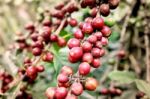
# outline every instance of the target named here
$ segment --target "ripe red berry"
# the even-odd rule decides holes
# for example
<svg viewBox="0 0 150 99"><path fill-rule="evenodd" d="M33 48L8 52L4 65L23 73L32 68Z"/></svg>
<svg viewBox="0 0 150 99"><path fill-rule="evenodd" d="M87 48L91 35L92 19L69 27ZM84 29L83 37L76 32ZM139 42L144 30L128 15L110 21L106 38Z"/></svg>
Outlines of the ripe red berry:
<svg viewBox="0 0 150 99"><path fill-rule="evenodd" d="M85 89L91 91L93 91L97 88L98 84L97 80L93 78L90 77L86 79L85 84Z"/></svg>
<svg viewBox="0 0 150 99"><path fill-rule="evenodd" d="M99 58L100 56L100 49L98 48L92 48L91 54L92 52L93 57Z"/></svg>
<svg viewBox="0 0 150 99"><path fill-rule="evenodd" d="M64 3L60 3L54 7L56 8L54 9L60 10L64 7Z"/></svg>
<svg viewBox="0 0 150 99"><path fill-rule="evenodd" d="M126 55L126 54L125 50L121 49L122 50L119 50L117 54L120 59L124 58Z"/></svg>
<svg viewBox="0 0 150 99"><path fill-rule="evenodd" d="M97 29L101 29L104 25L104 21L101 17L97 17L93 19L92 24L93 28Z"/></svg>
<svg viewBox="0 0 150 99"><path fill-rule="evenodd" d="M115 9L119 4L120 0L108 0L109 5L110 9Z"/></svg>
<svg viewBox="0 0 150 99"><path fill-rule="evenodd" d="M73 27L77 26L78 23L76 19L72 18L67 22Z"/></svg>
<svg viewBox="0 0 150 99"><path fill-rule="evenodd" d="M108 4L104 4L100 5L100 9L99 7L100 11L100 14L104 16L108 16L110 12L110 9Z"/></svg>
<svg viewBox="0 0 150 99"><path fill-rule="evenodd" d="M70 50L69 55L70 57L75 60L80 60L81 59L83 55L83 51L81 47L74 47Z"/></svg>
<svg viewBox="0 0 150 99"><path fill-rule="evenodd" d="M34 31L35 27L33 23L31 22L27 24L26 23L25 29L27 30Z"/></svg>
<svg viewBox="0 0 150 99"><path fill-rule="evenodd" d="M109 88L109 90L110 94L115 95L117 94L115 93L117 93L115 88L111 87L113 88Z"/></svg>
<svg viewBox="0 0 150 99"><path fill-rule="evenodd" d="M105 51L104 49L100 49L100 54L101 58L103 55L104 57Z"/></svg>
<svg viewBox="0 0 150 99"><path fill-rule="evenodd" d="M40 48L36 47L32 49L32 51L33 55L37 56L41 55L42 51Z"/></svg>
<svg viewBox="0 0 150 99"><path fill-rule="evenodd" d="M78 39L83 39L84 37L84 35L80 29L77 29L74 33L74 37Z"/></svg>
<svg viewBox="0 0 150 99"><path fill-rule="evenodd" d="M71 38L68 42L67 45L69 48L70 49L74 47L79 47L80 45L80 41L79 40L75 38Z"/></svg>
<svg viewBox="0 0 150 99"><path fill-rule="evenodd" d="M60 47L64 47L66 44L66 40L64 38L60 37L58 38L58 42L57 42Z"/></svg>
<svg viewBox="0 0 150 99"><path fill-rule="evenodd" d="M89 23L83 23L82 32L86 34L91 34L93 32L93 28L91 24Z"/></svg>
<svg viewBox="0 0 150 99"><path fill-rule="evenodd" d="M71 87L71 93L77 96L81 95L83 91L83 87L81 83L75 82L74 82Z"/></svg>
<svg viewBox="0 0 150 99"><path fill-rule="evenodd" d="M41 34L45 41L48 41L51 34L51 28L47 26L44 26L42 30L42 34Z"/></svg>
<svg viewBox="0 0 150 99"><path fill-rule="evenodd" d="M97 41L95 44L95 48L96 47L100 49L102 48L102 45L101 41Z"/></svg>
<svg viewBox="0 0 150 99"><path fill-rule="evenodd" d="M91 23L93 19L94 18L88 17L85 19L86 24L87 23Z"/></svg>
<svg viewBox="0 0 150 99"><path fill-rule="evenodd" d="M36 66L37 71L39 72L43 72L45 69L43 65L38 65L40 66Z"/></svg>
<svg viewBox="0 0 150 99"><path fill-rule="evenodd" d="M48 99L54 99L55 91L56 93L56 88L52 87L51 87L47 89L45 93L45 95L46 95Z"/></svg>
<svg viewBox="0 0 150 99"><path fill-rule="evenodd" d="M73 69L69 66L64 66L61 68L61 72L62 74L71 75L73 74Z"/></svg>
<svg viewBox="0 0 150 99"><path fill-rule="evenodd" d="M90 35L87 39L90 43L95 44L97 40L97 37L94 35Z"/></svg>
<svg viewBox="0 0 150 99"><path fill-rule="evenodd" d="M97 40L101 40L102 36L103 36L101 32L97 32L94 34L97 38Z"/></svg>
<svg viewBox="0 0 150 99"><path fill-rule="evenodd" d="M83 41L82 48L84 52L88 52L91 51L92 47L92 44L87 41L85 41L84 43Z"/></svg>
<svg viewBox="0 0 150 99"><path fill-rule="evenodd" d="M38 39L39 34L35 33L32 33L34 34L30 34L32 35L30 36L33 41L37 41Z"/></svg>
<svg viewBox="0 0 150 99"><path fill-rule="evenodd" d="M108 39L106 37L102 37L101 42L102 45L106 46L108 43Z"/></svg>
<svg viewBox="0 0 150 99"><path fill-rule="evenodd" d="M32 62L30 58L29 57L25 57L24 62L24 64L31 64Z"/></svg>
<svg viewBox="0 0 150 99"><path fill-rule="evenodd" d="M58 87L56 90L55 94L55 98L58 99L65 99L68 93L67 89L63 87Z"/></svg>
<svg viewBox="0 0 150 99"><path fill-rule="evenodd" d="M84 4L87 6L93 6L96 2L96 0L83 0Z"/></svg>
<svg viewBox="0 0 150 99"><path fill-rule="evenodd" d="M101 34L102 32L103 36L108 37L110 36L112 32L111 33L111 29L107 26L103 26L102 31L101 29Z"/></svg>
<svg viewBox="0 0 150 99"><path fill-rule="evenodd" d="M79 70L79 74L84 75L86 75L90 73L90 70L91 68L89 64L85 62L83 62L79 65L79 69L77 70Z"/></svg>
<svg viewBox="0 0 150 99"><path fill-rule="evenodd" d="M37 74L37 70L35 66L31 66L27 68L26 73L28 77L32 77L32 76Z"/></svg>
<svg viewBox="0 0 150 99"><path fill-rule="evenodd" d="M53 57L54 57L52 53L50 52L48 52L44 54L42 58L43 61L48 62L52 62L53 61Z"/></svg>
<svg viewBox="0 0 150 99"><path fill-rule="evenodd" d="M79 23L79 28L82 29L84 23L82 22Z"/></svg>
<svg viewBox="0 0 150 99"><path fill-rule="evenodd" d="M107 88L103 88L100 90L100 94L105 95L109 94L109 90Z"/></svg>
<svg viewBox="0 0 150 99"><path fill-rule="evenodd" d="M62 83L58 82L58 87L63 87L67 88L71 86L72 85L68 82L66 83Z"/></svg>
<svg viewBox="0 0 150 99"><path fill-rule="evenodd" d="M73 95L67 95L66 99L78 99L77 96Z"/></svg>
<svg viewBox="0 0 150 99"><path fill-rule="evenodd" d="M93 57L91 53L84 53L82 59L83 62L91 63L93 61Z"/></svg>
<svg viewBox="0 0 150 99"><path fill-rule="evenodd" d="M63 83L67 83L69 80L68 76L65 74L59 74L57 78L58 82Z"/></svg>
<svg viewBox="0 0 150 99"><path fill-rule="evenodd" d="M33 42L32 45L33 48L38 47L38 48L43 49L44 45L41 41L35 41L37 42Z"/></svg>
<svg viewBox="0 0 150 99"><path fill-rule="evenodd" d="M46 18L47 19L44 19L42 23L44 27L45 26L51 26L52 23L51 20Z"/></svg>
<svg viewBox="0 0 150 99"><path fill-rule="evenodd" d="M100 59L96 58L97 59L93 59L92 63L92 67L96 68L100 67L101 63L100 64Z"/></svg>
<svg viewBox="0 0 150 99"><path fill-rule="evenodd" d="M98 10L95 6L90 12L90 14L92 17L96 17Z"/></svg>
<svg viewBox="0 0 150 99"><path fill-rule="evenodd" d="M58 40L58 36L54 34L50 35L50 40L53 42L57 42Z"/></svg>

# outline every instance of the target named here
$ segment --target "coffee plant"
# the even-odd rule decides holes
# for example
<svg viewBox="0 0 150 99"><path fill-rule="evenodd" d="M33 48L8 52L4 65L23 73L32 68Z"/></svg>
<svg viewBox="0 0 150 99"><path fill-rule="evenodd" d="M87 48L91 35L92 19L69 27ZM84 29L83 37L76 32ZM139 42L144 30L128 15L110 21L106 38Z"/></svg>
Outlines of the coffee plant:
<svg viewBox="0 0 150 99"><path fill-rule="evenodd" d="M11 72L5 68L0 71L0 96L3 99L71 99L150 99L150 66L149 39L150 25L149 27L150 14L148 13L149 3L144 0L135 1L133 0L131 2L124 0L62 0L50 8L36 8L37 18L34 18L34 21L26 24L21 31L16 30L15 42L10 44L7 49L6 54L2 56L3 57L2 63L7 64L6 60L10 66ZM44 1L37 0L33 0L37 7ZM119 5L127 11L125 12L117 10ZM36 97L35 95L41 88L42 94L40 91ZM144 67L139 67L144 62ZM20 60L12 64L12 61ZM125 4L129 6L125 9ZM22 12L23 16L28 17ZM119 14L121 13L126 13L123 15ZM120 31L120 36L117 31ZM139 15L139 18L135 18ZM118 19L115 19L116 15ZM12 60L9 59L10 56ZM144 60L142 57L143 54ZM144 15L140 15L144 13Z"/></svg>

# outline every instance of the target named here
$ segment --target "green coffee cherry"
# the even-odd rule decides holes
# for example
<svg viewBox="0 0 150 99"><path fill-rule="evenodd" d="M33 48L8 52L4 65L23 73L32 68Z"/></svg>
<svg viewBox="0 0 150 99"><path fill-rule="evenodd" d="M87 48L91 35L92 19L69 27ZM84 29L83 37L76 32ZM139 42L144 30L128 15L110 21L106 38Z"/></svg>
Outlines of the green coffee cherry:
<svg viewBox="0 0 150 99"><path fill-rule="evenodd" d="M105 25L109 26L110 27L114 26L115 22L116 23L114 19L113 18L109 18L105 20Z"/></svg>

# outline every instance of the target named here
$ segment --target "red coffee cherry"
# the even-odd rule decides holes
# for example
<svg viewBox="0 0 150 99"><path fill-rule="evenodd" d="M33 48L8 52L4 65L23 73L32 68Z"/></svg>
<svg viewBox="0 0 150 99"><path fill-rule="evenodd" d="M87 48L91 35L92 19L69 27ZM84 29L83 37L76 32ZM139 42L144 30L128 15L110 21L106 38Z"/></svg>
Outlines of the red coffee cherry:
<svg viewBox="0 0 150 99"><path fill-rule="evenodd" d="M39 65L41 66L36 66L37 71L39 72L43 72L45 69L43 65Z"/></svg>
<svg viewBox="0 0 150 99"><path fill-rule="evenodd" d="M85 19L86 24L87 23L91 23L93 19L94 18L88 17Z"/></svg>
<svg viewBox="0 0 150 99"><path fill-rule="evenodd" d="M52 23L50 19L46 18L47 19L44 19L42 23L44 27L45 26L51 26Z"/></svg>
<svg viewBox="0 0 150 99"><path fill-rule="evenodd" d="M80 60L81 59L83 55L83 51L81 47L74 47L70 50L69 55L70 57L75 60Z"/></svg>
<svg viewBox="0 0 150 99"><path fill-rule="evenodd" d="M81 83L75 82L74 82L71 87L71 93L77 96L81 95L83 91L83 87Z"/></svg>
<svg viewBox="0 0 150 99"><path fill-rule="evenodd" d="M93 57L99 58L100 56L100 49L98 48L92 48L91 54L92 52Z"/></svg>
<svg viewBox="0 0 150 99"><path fill-rule="evenodd" d="M91 63L93 61L93 57L91 53L84 53L82 59L83 62Z"/></svg>
<svg viewBox="0 0 150 99"><path fill-rule="evenodd" d="M92 24L93 28L97 29L101 29L104 25L104 21L101 17L97 17L93 19Z"/></svg>
<svg viewBox="0 0 150 99"><path fill-rule="evenodd" d="M43 61L48 62L52 62L53 61L53 57L54 57L52 53L50 52L48 52L44 54L42 58Z"/></svg>
<svg viewBox="0 0 150 99"><path fill-rule="evenodd" d="M92 48L92 44L87 41L85 41L84 43L83 41L82 48L84 52L90 52Z"/></svg>
<svg viewBox="0 0 150 99"><path fill-rule="evenodd" d="M90 12L90 14L92 17L96 17L98 10L95 6Z"/></svg>
<svg viewBox="0 0 150 99"><path fill-rule="evenodd" d="M103 36L101 32L97 32L94 34L97 38L97 40L101 40L102 36Z"/></svg>
<svg viewBox="0 0 150 99"><path fill-rule="evenodd" d="M79 28L82 29L84 23L82 22L79 23Z"/></svg>
<svg viewBox="0 0 150 99"><path fill-rule="evenodd" d="M37 41L38 39L39 34L35 33L32 33L34 34L30 34L32 35L30 36L33 41Z"/></svg>
<svg viewBox="0 0 150 99"><path fill-rule="evenodd" d="M85 89L91 91L93 91L97 88L98 84L97 80L93 78L90 77L86 79L85 85Z"/></svg>
<svg viewBox="0 0 150 99"><path fill-rule="evenodd" d="M101 34L102 32L103 36L108 37L110 36L112 32L111 33L111 29L107 26L103 26L102 31L101 29Z"/></svg>
<svg viewBox="0 0 150 99"><path fill-rule="evenodd" d="M32 62L30 58L29 57L25 57L24 62L24 64L31 64Z"/></svg>
<svg viewBox="0 0 150 99"><path fill-rule="evenodd" d="M64 47L66 44L66 40L64 38L60 37L58 38L58 42L57 42L60 47Z"/></svg>
<svg viewBox="0 0 150 99"><path fill-rule="evenodd" d="M101 42L102 45L106 46L108 43L108 39L106 37L102 37Z"/></svg>
<svg viewBox="0 0 150 99"><path fill-rule="evenodd" d="M67 45L69 48L70 49L74 47L79 47L80 45L80 41L79 40L75 38L71 38L68 42Z"/></svg>
<svg viewBox="0 0 150 99"><path fill-rule="evenodd" d="M100 90L100 94L104 95L108 95L109 94L109 90L107 88L103 88Z"/></svg>
<svg viewBox="0 0 150 99"><path fill-rule="evenodd" d="M53 42L57 42L58 40L58 36L54 34L50 35L50 40Z"/></svg>
<svg viewBox="0 0 150 99"><path fill-rule="evenodd" d="M73 74L73 69L69 66L64 66L61 68L61 72L62 74L71 75Z"/></svg>
<svg viewBox="0 0 150 99"><path fill-rule="evenodd" d="M78 62L79 60L80 59L76 59L69 55L68 58L69 62L74 63Z"/></svg>
<svg viewBox="0 0 150 99"><path fill-rule="evenodd" d="M28 77L32 77L32 76L37 74L37 70L35 66L31 66L27 68L26 73Z"/></svg>
<svg viewBox="0 0 150 99"><path fill-rule="evenodd" d="M33 48L37 47L41 49L45 48L44 47L44 44L40 41L35 41L37 42L33 42L32 45Z"/></svg>
<svg viewBox="0 0 150 99"><path fill-rule="evenodd" d="M105 50L104 49L100 49L100 55L101 57L105 55Z"/></svg>
<svg viewBox="0 0 150 99"><path fill-rule="evenodd" d="M92 63L92 67L97 68L99 68L101 66L100 59L96 58L97 59L93 59Z"/></svg>
<svg viewBox="0 0 150 99"><path fill-rule="evenodd" d="M54 96L56 92L56 88L52 87L51 87L46 90L45 95L46 95L48 99L54 99Z"/></svg>
<svg viewBox="0 0 150 99"><path fill-rule="evenodd" d="M78 23L76 19L72 18L67 22L73 27L77 26Z"/></svg>
<svg viewBox="0 0 150 99"><path fill-rule="evenodd" d="M57 78L58 82L63 83L67 83L69 80L68 76L65 74L59 74Z"/></svg>
<svg viewBox="0 0 150 99"><path fill-rule="evenodd" d="M141 92L138 92L136 95L136 99L142 99L140 98L144 97L145 93Z"/></svg>
<svg viewBox="0 0 150 99"><path fill-rule="evenodd" d="M64 7L64 3L60 3L54 7L56 8L54 9L60 10Z"/></svg>
<svg viewBox="0 0 150 99"><path fill-rule="evenodd" d="M96 0L83 0L84 4L87 6L94 6L92 5L96 4Z"/></svg>
<svg viewBox="0 0 150 99"><path fill-rule="evenodd" d="M31 22L30 22L26 24L25 29L30 31L34 31L35 27L33 23Z"/></svg>
<svg viewBox="0 0 150 99"><path fill-rule="evenodd" d="M51 34L51 28L47 26L44 26L42 29L42 34L41 34L44 39L45 40L49 40L49 38Z"/></svg>
<svg viewBox="0 0 150 99"><path fill-rule="evenodd" d="M84 35L80 29L77 29L74 33L74 37L78 39L83 39L84 37Z"/></svg>
<svg viewBox="0 0 150 99"><path fill-rule="evenodd" d="M36 47L32 49L32 51L33 55L37 56L41 55L42 51L40 48Z"/></svg>
<svg viewBox="0 0 150 99"><path fill-rule="evenodd" d="M89 23L83 23L82 32L86 34L91 34L93 32L93 28L91 24Z"/></svg>
<svg viewBox="0 0 150 99"><path fill-rule="evenodd" d="M85 62L83 62L79 65L79 69L77 70L79 70L79 74L84 75L84 76L90 73L90 70L91 68L89 64Z"/></svg>
<svg viewBox="0 0 150 99"><path fill-rule="evenodd" d="M108 0L109 5L110 9L115 9L119 4L120 0Z"/></svg>
<svg viewBox="0 0 150 99"><path fill-rule="evenodd" d="M63 11L59 10L54 10L56 11L51 12L51 14L54 18L55 17L59 19L63 19L64 18L64 14Z"/></svg>
<svg viewBox="0 0 150 99"><path fill-rule="evenodd" d="M104 16L108 16L110 12L110 9L108 4L101 4L100 7L100 14Z"/></svg>
<svg viewBox="0 0 150 99"><path fill-rule="evenodd" d="M66 83L62 83L58 82L58 87L63 87L67 88L71 86L72 85L68 82Z"/></svg>
<svg viewBox="0 0 150 99"><path fill-rule="evenodd" d="M122 90L118 89L116 89L116 95L118 96L122 95Z"/></svg>
<svg viewBox="0 0 150 99"><path fill-rule="evenodd" d="M94 35L90 35L87 39L90 43L95 44L97 40L97 37Z"/></svg>
<svg viewBox="0 0 150 99"><path fill-rule="evenodd" d="M110 90L109 91L111 95L116 95L116 93L117 93L115 88L113 87L108 89Z"/></svg>
<svg viewBox="0 0 150 99"><path fill-rule="evenodd" d="M73 95L67 95L66 99L78 99L77 96Z"/></svg>
<svg viewBox="0 0 150 99"><path fill-rule="evenodd" d="M124 58L126 55L126 54L125 50L121 49L122 50L119 50L117 54L120 59Z"/></svg>
<svg viewBox="0 0 150 99"><path fill-rule="evenodd" d="M65 99L68 93L67 89L63 87L58 87L56 90L55 94L55 98L58 99Z"/></svg>
<svg viewBox="0 0 150 99"><path fill-rule="evenodd" d="M97 41L95 44L95 48L96 47L100 49L102 48L102 45L101 41Z"/></svg>

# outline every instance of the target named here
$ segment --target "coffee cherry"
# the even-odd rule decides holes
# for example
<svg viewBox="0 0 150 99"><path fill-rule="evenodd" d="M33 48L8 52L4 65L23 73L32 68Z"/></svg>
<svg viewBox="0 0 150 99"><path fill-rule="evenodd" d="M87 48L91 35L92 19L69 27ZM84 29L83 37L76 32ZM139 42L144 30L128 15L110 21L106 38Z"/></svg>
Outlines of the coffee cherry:
<svg viewBox="0 0 150 99"><path fill-rule="evenodd" d="M36 47L42 49L44 48L44 44L40 41L35 41L37 42L33 42L32 45L33 49L34 48Z"/></svg>
<svg viewBox="0 0 150 99"><path fill-rule="evenodd" d="M37 41L39 35L36 33L32 33L34 34L30 34L32 35L30 36L33 41Z"/></svg>
<svg viewBox="0 0 150 99"><path fill-rule="evenodd" d="M96 43L97 39L98 38L94 35L90 35L87 39L89 42L93 44Z"/></svg>
<svg viewBox="0 0 150 99"><path fill-rule="evenodd" d="M103 4L101 5L100 6L100 11L101 15L106 16L108 16L110 12L110 9L108 4Z"/></svg>
<svg viewBox="0 0 150 99"><path fill-rule="evenodd" d="M64 66L61 68L61 72L62 74L71 75L73 74L73 69L69 66Z"/></svg>
<svg viewBox="0 0 150 99"><path fill-rule="evenodd" d="M56 11L51 12L51 14L54 18L55 17L59 19L63 19L64 18L64 14L63 11L59 10L54 10Z"/></svg>
<svg viewBox="0 0 150 99"><path fill-rule="evenodd" d="M37 74L37 70L35 66L31 66L27 68L26 73L28 77L32 77L32 76Z"/></svg>
<svg viewBox="0 0 150 99"><path fill-rule="evenodd" d="M40 48L36 47L32 49L32 51L33 55L37 56L41 55L42 51Z"/></svg>
<svg viewBox="0 0 150 99"><path fill-rule="evenodd" d="M93 78L89 77L91 78L87 78L85 82L85 89L91 91L93 91L97 88L98 84L97 80Z"/></svg>
<svg viewBox="0 0 150 99"><path fill-rule="evenodd" d="M92 44L87 41L85 41L84 43L83 41L82 48L84 52L90 52L92 48Z"/></svg>
<svg viewBox="0 0 150 99"><path fill-rule="evenodd" d="M117 54L120 59L124 58L126 55L126 54L125 50L121 49L122 50L119 50Z"/></svg>
<svg viewBox="0 0 150 99"><path fill-rule="evenodd" d="M113 88L109 88L109 91L111 95L116 95L116 93L117 93L115 88L111 87Z"/></svg>
<svg viewBox="0 0 150 99"><path fill-rule="evenodd" d="M27 24L26 23L25 29L33 32L35 28L34 24L31 22Z"/></svg>
<svg viewBox="0 0 150 99"><path fill-rule="evenodd" d="M53 57L54 57L52 53L50 52L48 52L44 54L42 58L43 61L48 62L52 62L53 61Z"/></svg>
<svg viewBox="0 0 150 99"><path fill-rule="evenodd" d="M102 35L106 37L109 37L111 35L111 31L109 27L105 26L104 25L101 31Z"/></svg>
<svg viewBox="0 0 150 99"><path fill-rule="evenodd" d="M95 6L90 12L90 14L92 17L96 17L98 10Z"/></svg>
<svg viewBox="0 0 150 99"><path fill-rule="evenodd" d="M45 93L45 94L48 98L49 99L54 99L54 96L56 92L56 88L52 87L51 87L47 89Z"/></svg>
<svg viewBox="0 0 150 99"><path fill-rule="evenodd" d="M44 26L42 29L42 34L41 34L45 41L49 40L49 38L51 34L51 28L47 26Z"/></svg>
<svg viewBox="0 0 150 99"><path fill-rule="evenodd" d="M76 59L69 55L68 58L69 62L74 63L78 62L79 60L80 59Z"/></svg>
<svg viewBox="0 0 150 99"><path fill-rule="evenodd" d="M88 17L85 19L86 24L87 23L91 23L93 19L94 18Z"/></svg>
<svg viewBox="0 0 150 99"><path fill-rule="evenodd" d="M66 83L62 83L58 82L58 87L63 87L67 88L71 86L72 85L68 82Z"/></svg>
<svg viewBox="0 0 150 99"><path fill-rule="evenodd" d="M29 57L25 57L24 62L24 64L31 64L32 62L30 58Z"/></svg>
<svg viewBox="0 0 150 99"><path fill-rule="evenodd" d="M101 40L102 36L103 36L101 32L97 32L94 34L97 38L97 40Z"/></svg>
<svg viewBox="0 0 150 99"><path fill-rule="evenodd" d="M74 82L71 87L71 93L77 96L81 95L83 91L83 87L81 83L75 82Z"/></svg>
<svg viewBox="0 0 150 99"><path fill-rule="evenodd" d="M96 4L96 0L83 0L84 4L87 6L94 6L92 5Z"/></svg>
<svg viewBox="0 0 150 99"><path fill-rule="evenodd" d="M56 99L65 99L68 93L67 89L63 87L60 87L56 89L55 96Z"/></svg>
<svg viewBox="0 0 150 99"><path fill-rule="evenodd" d="M36 70L39 72L43 72L45 69L43 65L39 65L41 66L36 66Z"/></svg>
<svg viewBox="0 0 150 99"><path fill-rule="evenodd" d="M104 49L100 49L100 55L101 57L105 55L105 50Z"/></svg>
<svg viewBox="0 0 150 99"><path fill-rule="evenodd" d="M47 19L44 19L42 23L44 27L45 26L49 26L47 27L51 26L52 23L50 19L46 18Z"/></svg>
<svg viewBox="0 0 150 99"><path fill-rule="evenodd" d="M68 96L64 99L78 99L77 96L73 95L66 95Z"/></svg>
<svg viewBox="0 0 150 99"><path fill-rule="evenodd" d="M68 42L67 45L69 48L70 49L74 47L79 47L80 45L80 41L79 40L75 38L71 38Z"/></svg>
<svg viewBox="0 0 150 99"><path fill-rule="evenodd" d="M83 24L85 23L81 22L79 24L79 28L82 29L83 28Z"/></svg>
<svg viewBox="0 0 150 99"><path fill-rule="evenodd" d="M141 92L138 92L136 95L136 99L142 99L140 98L144 97L145 93Z"/></svg>
<svg viewBox="0 0 150 99"><path fill-rule="evenodd" d="M109 94L109 90L107 88L103 88L100 90L100 94L104 95L108 95Z"/></svg>
<svg viewBox="0 0 150 99"><path fill-rule="evenodd" d="M64 7L64 3L60 3L54 7L56 8L54 9L60 10Z"/></svg>
<svg viewBox="0 0 150 99"><path fill-rule="evenodd" d="M93 57L91 53L84 53L82 59L83 62L91 63L93 61Z"/></svg>
<svg viewBox="0 0 150 99"><path fill-rule="evenodd" d="M83 39L84 37L84 35L80 29L77 29L74 33L74 37L78 39Z"/></svg>
<svg viewBox="0 0 150 99"><path fill-rule="evenodd" d="M76 19L72 18L67 22L73 27L77 26L78 23Z"/></svg>
<svg viewBox="0 0 150 99"><path fill-rule="evenodd" d="M105 20L105 25L109 26L110 27L114 26L115 22L115 20L111 18L109 18Z"/></svg>
<svg viewBox="0 0 150 99"><path fill-rule="evenodd" d="M64 38L60 37L58 38L58 42L57 42L60 47L64 47L66 44L66 40Z"/></svg>
<svg viewBox="0 0 150 99"><path fill-rule="evenodd" d="M70 50L69 55L70 57L75 60L80 60L81 59L83 55L83 51L81 47L74 47Z"/></svg>
<svg viewBox="0 0 150 99"><path fill-rule="evenodd" d="M102 37L101 42L102 45L106 46L108 43L108 39L106 37Z"/></svg>
<svg viewBox="0 0 150 99"><path fill-rule="evenodd" d="M120 0L108 0L109 5L110 9L115 9L119 4Z"/></svg>
<svg viewBox="0 0 150 99"><path fill-rule="evenodd" d="M116 89L116 95L119 96L122 94L122 90L118 89Z"/></svg>
<svg viewBox="0 0 150 99"><path fill-rule="evenodd" d="M86 34L91 34L93 32L93 28L91 24L89 23L83 23L82 32Z"/></svg>
<svg viewBox="0 0 150 99"><path fill-rule="evenodd" d="M85 62L83 62L79 65L79 69L77 70L79 70L79 74L84 75L84 76L90 73L90 70L91 68L89 64Z"/></svg>
<svg viewBox="0 0 150 99"><path fill-rule="evenodd" d="M93 28L97 29L101 29L104 25L104 21L101 17L97 17L93 19L92 24Z"/></svg>
<svg viewBox="0 0 150 99"><path fill-rule="evenodd" d="M95 44L95 48L96 47L100 49L102 48L102 45L101 41L97 41Z"/></svg>
<svg viewBox="0 0 150 99"><path fill-rule="evenodd" d="M54 34L50 35L50 40L53 42L57 42L58 40L58 36Z"/></svg>
<svg viewBox="0 0 150 99"><path fill-rule="evenodd" d="M92 67L96 68L100 67L101 64L99 59L97 58L95 59L93 59L92 63Z"/></svg>
<svg viewBox="0 0 150 99"><path fill-rule="evenodd" d="M100 49L98 48L92 48L91 54L92 52L93 57L99 58L100 56Z"/></svg>
<svg viewBox="0 0 150 99"><path fill-rule="evenodd" d="M67 83L69 80L68 76L65 74L59 74L57 78L58 82L63 83Z"/></svg>

